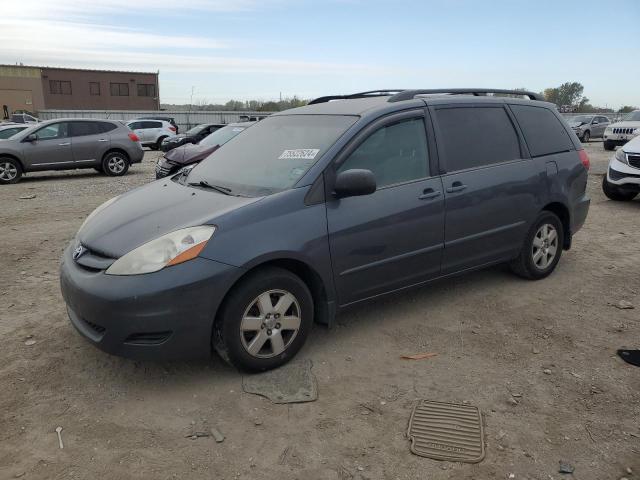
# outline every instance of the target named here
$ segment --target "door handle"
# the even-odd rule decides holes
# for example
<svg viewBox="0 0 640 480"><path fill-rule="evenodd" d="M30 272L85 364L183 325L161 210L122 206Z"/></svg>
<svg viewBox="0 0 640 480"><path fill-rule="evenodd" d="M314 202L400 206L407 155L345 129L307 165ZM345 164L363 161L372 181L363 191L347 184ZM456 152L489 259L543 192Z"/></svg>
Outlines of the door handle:
<svg viewBox="0 0 640 480"><path fill-rule="evenodd" d="M465 190L467 186L458 181L456 181L448 188L446 190L447 193L453 193Z"/></svg>
<svg viewBox="0 0 640 480"><path fill-rule="evenodd" d="M433 199L439 196L440 196L441 192L440 191L436 191L431 188L428 188L423 191L422 195L421 195L417 198L421 200L426 200Z"/></svg>
<svg viewBox="0 0 640 480"><path fill-rule="evenodd" d="M59 146L68 146L72 143L69 142L65 142L67 143L59 143Z"/></svg>

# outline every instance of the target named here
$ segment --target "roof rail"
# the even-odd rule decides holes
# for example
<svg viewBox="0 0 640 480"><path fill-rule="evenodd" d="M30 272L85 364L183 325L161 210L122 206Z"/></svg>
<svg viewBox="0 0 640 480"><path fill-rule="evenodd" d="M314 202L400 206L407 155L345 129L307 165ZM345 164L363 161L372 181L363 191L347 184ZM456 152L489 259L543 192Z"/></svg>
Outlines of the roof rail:
<svg viewBox="0 0 640 480"><path fill-rule="evenodd" d="M388 102L395 102L412 99L417 95L436 94L470 94L476 96L484 96L490 93L517 95L527 96L531 100L545 101L542 95L533 92L521 90L496 89L470 88L453 88L451 89L427 89L405 90L391 96L388 100Z"/></svg>
<svg viewBox="0 0 640 480"><path fill-rule="evenodd" d="M387 96L399 94L407 90L401 89L384 89L382 90L375 90L362 92L346 95L335 95L319 97L309 102L308 105L330 102L331 100L348 99L364 98L380 96Z"/></svg>

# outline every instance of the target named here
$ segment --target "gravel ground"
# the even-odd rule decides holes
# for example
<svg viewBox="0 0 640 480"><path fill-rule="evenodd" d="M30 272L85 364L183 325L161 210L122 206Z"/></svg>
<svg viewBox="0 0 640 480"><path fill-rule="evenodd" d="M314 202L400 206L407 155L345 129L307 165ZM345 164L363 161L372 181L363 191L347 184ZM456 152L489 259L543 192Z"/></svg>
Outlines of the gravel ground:
<svg viewBox="0 0 640 480"><path fill-rule="evenodd" d="M317 326L299 357L313 361L320 397L312 404L274 405L264 398L243 393L241 375L215 357L208 361L168 363L139 362L108 356L81 339L68 322L58 284L59 255L89 212L106 199L152 180L155 153L148 152L142 165L134 166L128 176L116 179L85 171L30 175L17 185L0 187L2 246L0 285L3 308L0 312L0 479L104 478L275 479L559 479L559 460L573 465L575 479L640 479L640 370L623 363L614 355L617 347L640 347L640 251L640 200L624 204L611 202L602 195L600 183L609 154L595 141L587 146L593 164L588 189L593 198L589 218L552 277L536 283L517 279L501 266L392 296L344 312L333 330ZM405 433L411 409L420 398L449 402L468 402L481 408L485 421L486 459L475 465L439 462L411 455ZM215 427L227 437L221 444L208 437L193 440L185 436L208 427ZM415 361L401 360L399 355L436 351L437 357ZM63 426L64 449L59 449L55 427ZM613 306L623 299L637 307L623 310Z"/></svg>

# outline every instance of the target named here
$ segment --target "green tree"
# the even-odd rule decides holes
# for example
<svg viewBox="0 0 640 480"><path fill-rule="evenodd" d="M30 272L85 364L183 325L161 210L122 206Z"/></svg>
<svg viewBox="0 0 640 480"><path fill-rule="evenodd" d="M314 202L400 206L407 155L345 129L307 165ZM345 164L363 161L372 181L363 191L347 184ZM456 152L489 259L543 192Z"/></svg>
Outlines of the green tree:
<svg viewBox="0 0 640 480"><path fill-rule="evenodd" d="M559 106L567 105L580 107L580 105L588 104L588 99L583 96L584 86L578 82L567 82L557 87L544 89L544 93L545 99L550 102L554 103Z"/></svg>
<svg viewBox="0 0 640 480"><path fill-rule="evenodd" d="M628 113L638 109L638 107L630 106L627 105L622 107L618 110L618 113Z"/></svg>

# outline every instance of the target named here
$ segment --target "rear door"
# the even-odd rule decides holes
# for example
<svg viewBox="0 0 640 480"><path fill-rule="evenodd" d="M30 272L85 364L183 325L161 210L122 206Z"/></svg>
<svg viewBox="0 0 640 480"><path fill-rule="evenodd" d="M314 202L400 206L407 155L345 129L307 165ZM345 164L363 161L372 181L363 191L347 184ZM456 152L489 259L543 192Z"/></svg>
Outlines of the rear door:
<svg viewBox="0 0 640 480"><path fill-rule="evenodd" d="M96 165L100 163L103 155L109 147L109 139L101 127L102 122L88 121L74 121L69 123L72 140L72 147L74 160L79 168L84 164L89 165Z"/></svg>
<svg viewBox="0 0 640 480"><path fill-rule="evenodd" d="M357 136L347 149L325 173L328 185L332 185L336 173L350 169L367 169L372 171L376 179L377 189L373 194L335 200L328 191L326 207L332 266L340 304L343 305L430 279L439 275L442 251L444 222L442 186L439 176L433 174L429 163L430 153L425 130L425 111L418 110L390 116L374 123Z"/></svg>
<svg viewBox="0 0 640 480"><path fill-rule="evenodd" d="M606 128L608 125L608 120L606 117L598 116L600 117L596 117L598 124L597 126L598 128L597 132L596 137L602 137Z"/></svg>
<svg viewBox="0 0 640 480"><path fill-rule="evenodd" d="M163 121L148 120L142 121L144 130L145 140L146 143L156 143L158 138L163 132Z"/></svg>
<svg viewBox="0 0 640 480"><path fill-rule="evenodd" d="M536 184L543 182L545 178L539 178L532 162L526 156L521 136L516 128L514 120L504 104L462 104L431 107L435 124L441 170L445 172L442 177L445 194L445 244L442 267L442 273L447 274L511 258L519 251L530 220L538 205Z"/></svg>
<svg viewBox="0 0 640 480"><path fill-rule="evenodd" d="M68 132L69 128L67 122L58 122L49 124L33 132L38 136L37 140L33 142L23 140L22 144L25 161L25 165L26 169L45 170L59 168L72 168L74 162L71 144L71 139Z"/></svg>

